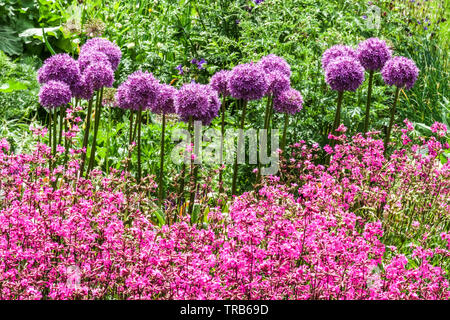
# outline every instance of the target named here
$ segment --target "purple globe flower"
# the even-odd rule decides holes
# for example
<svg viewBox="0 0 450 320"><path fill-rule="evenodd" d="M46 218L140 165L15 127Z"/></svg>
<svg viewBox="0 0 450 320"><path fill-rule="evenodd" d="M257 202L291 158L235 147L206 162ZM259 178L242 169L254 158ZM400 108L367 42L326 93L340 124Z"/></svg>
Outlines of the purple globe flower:
<svg viewBox="0 0 450 320"><path fill-rule="evenodd" d="M361 64L366 70L375 71L380 70L384 65L391 57L392 55L391 51L386 42L377 38L370 38L358 44L357 53L358 59Z"/></svg>
<svg viewBox="0 0 450 320"><path fill-rule="evenodd" d="M74 97L78 99L82 99L89 100L92 98L93 94L93 88L91 84L87 81L86 80L85 76L83 75L80 80L77 84L71 87L72 95Z"/></svg>
<svg viewBox="0 0 450 320"><path fill-rule="evenodd" d="M157 103L157 97L159 90L159 81L154 77L152 73L147 72L143 72L140 70L133 73L129 76L127 80L129 91L129 98L134 110L135 109L138 110L140 108L146 109Z"/></svg>
<svg viewBox="0 0 450 320"><path fill-rule="evenodd" d="M412 88L414 84L418 77L419 71L415 64L413 60L403 57L394 57L386 62L381 72L384 82L388 85L392 86L394 85L400 88L404 88L408 89Z"/></svg>
<svg viewBox="0 0 450 320"><path fill-rule="evenodd" d="M236 99L253 100L261 99L267 91L269 85L264 70L260 64L250 63L238 65L232 69L228 81L228 86L231 96Z"/></svg>
<svg viewBox="0 0 450 320"><path fill-rule="evenodd" d="M79 67L81 72L83 72L88 66L92 64L99 63L110 64L109 60L107 55L99 51L96 51L88 50L86 51L82 51L79 56L78 61Z"/></svg>
<svg viewBox="0 0 450 320"><path fill-rule="evenodd" d="M65 105L69 103L71 98L71 92L70 88L65 82L59 81L50 80L41 87L39 94L39 103L43 106L49 108L54 108L59 107Z"/></svg>
<svg viewBox="0 0 450 320"><path fill-rule="evenodd" d="M114 72L112 69L110 64L102 63L95 63L97 64L92 64L87 67L84 72L85 81L91 86L93 90L98 90L104 87L112 87L114 80Z"/></svg>
<svg viewBox="0 0 450 320"><path fill-rule="evenodd" d="M303 98L300 92L292 88L288 88L290 89L284 91L278 95L274 96L274 110L281 113L285 113L294 114L298 112L302 109L303 105Z"/></svg>
<svg viewBox="0 0 450 320"><path fill-rule="evenodd" d="M272 72L267 75L267 80L269 84L269 87L267 93L277 95L284 91L289 89L290 87L290 77L285 74L277 70Z"/></svg>
<svg viewBox="0 0 450 320"><path fill-rule="evenodd" d="M158 87L159 91L158 92L157 99L155 104L150 105L150 110L154 113L160 114L164 114L175 113L174 99L177 92L177 89L169 85L165 84L160 84Z"/></svg>
<svg viewBox="0 0 450 320"><path fill-rule="evenodd" d="M269 54L268 56L262 57L258 64L263 68L266 73L270 73L276 71L278 71L284 74L290 78L291 74L291 70L289 64L282 58L273 54Z"/></svg>
<svg viewBox="0 0 450 320"><path fill-rule="evenodd" d="M347 56L343 56L335 59L329 63L325 71L326 82L328 83L333 90L340 91L355 91L363 83L364 79L364 69L359 62L352 57Z"/></svg>
<svg viewBox="0 0 450 320"><path fill-rule="evenodd" d="M98 51L103 53L107 56L113 70L116 70L120 62L122 54L120 49L117 45L110 41L106 39L102 38L91 38L81 47L80 54L84 54L89 51Z"/></svg>
<svg viewBox="0 0 450 320"><path fill-rule="evenodd" d="M137 110L132 102L130 98L130 94L129 85L128 81L123 82L118 88L116 92L115 101L116 99L116 105L120 108L124 109Z"/></svg>
<svg viewBox="0 0 450 320"><path fill-rule="evenodd" d="M38 82L42 84L46 83L52 80L65 82L67 85L72 86L78 83L80 79L80 72L78 64L74 59L67 54L56 54L45 61L43 66L38 70L38 76L37 74Z"/></svg>
<svg viewBox="0 0 450 320"><path fill-rule="evenodd" d="M194 83L190 83L184 85L180 88L175 96L175 106L177 114L178 114L183 122L188 122L191 116L193 121L202 121L203 125L209 125L213 119L217 116L220 108L220 103L217 91L214 90L210 85L206 85Z"/></svg>
<svg viewBox="0 0 450 320"><path fill-rule="evenodd" d="M228 86L228 79L230 75L230 71L226 70L221 70L213 75L210 80L210 83L211 87L224 97L230 96L230 92Z"/></svg>
<svg viewBox="0 0 450 320"><path fill-rule="evenodd" d="M349 46L339 45L335 45L325 51L322 56L322 66L323 70L326 70L328 65L335 59L344 56L348 56L357 59L357 55L354 49Z"/></svg>

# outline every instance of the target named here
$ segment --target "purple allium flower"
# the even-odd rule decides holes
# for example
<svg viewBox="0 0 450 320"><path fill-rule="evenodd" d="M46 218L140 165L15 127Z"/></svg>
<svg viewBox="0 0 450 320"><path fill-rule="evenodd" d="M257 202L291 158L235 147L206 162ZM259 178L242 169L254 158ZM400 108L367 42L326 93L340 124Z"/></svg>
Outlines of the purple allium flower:
<svg viewBox="0 0 450 320"><path fill-rule="evenodd" d="M59 107L65 105L69 103L71 98L71 92L70 88L65 82L59 81L50 80L41 87L39 94L39 103L43 106L49 108L54 108Z"/></svg>
<svg viewBox="0 0 450 320"><path fill-rule="evenodd" d="M382 70L381 73L385 83L390 86L394 85L401 88L404 87L408 89L412 88L414 84L418 77L419 71L415 64L413 60L403 57L394 57L387 61Z"/></svg>
<svg viewBox="0 0 450 320"><path fill-rule="evenodd" d="M268 74L267 75L267 80L269 84L269 87L267 93L271 93L272 94L277 95L284 91L289 89L290 87L290 77L285 74L277 70L276 70Z"/></svg>
<svg viewBox="0 0 450 320"><path fill-rule="evenodd" d="M144 109L149 108L157 103L157 97L159 89L159 81L154 77L152 73L146 72L148 71L143 72L139 70L130 75L127 80L129 89L130 96L129 98L134 108L137 110L140 108Z"/></svg>
<svg viewBox="0 0 450 320"><path fill-rule="evenodd" d="M86 51L82 51L79 56L78 61L79 67L81 72L82 72L91 64L99 63L103 63L110 64L109 60L107 55L99 51L88 50Z"/></svg>
<svg viewBox="0 0 450 320"><path fill-rule="evenodd" d="M325 71L327 67L330 62L339 57L346 56L353 57L351 58L357 59L357 55L355 51L352 47L343 45L335 45L325 51L322 56L322 67Z"/></svg>
<svg viewBox="0 0 450 320"><path fill-rule="evenodd" d="M284 113L294 114L298 112L302 109L303 105L303 98L300 92L292 88L289 88L278 95L274 96L274 103L273 107L277 112Z"/></svg>
<svg viewBox="0 0 450 320"><path fill-rule="evenodd" d="M384 65L391 57L392 53L386 42L377 38L370 38L358 44L357 53L358 59L361 64L366 70L370 70L375 71L380 70Z"/></svg>
<svg viewBox="0 0 450 320"><path fill-rule="evenodd" d="M175 105L177 114L178 114L183 122L188 122L191 116L194 121L202 121L203 125L209 125L213 119L217 116L220 106L219 98L217 93L210 85L206 85L193 83L189 83L184 85L180 88L175 96Z"/></svg>
<svg viewBox="0 0 450 320"><path fill-rule="evenodd" d="M104 87L112 87L114 80L114 72L111 67L110 63L95 63L97 64L92 64L87 67L84 72L85 80L92 88L94 90L98 90Z"/></svg>
<svg viewBox="0 0 450 320"><path fill-rule="evenodd" d="M180 66L179 64L176 68L179 72L180 75L183 75L184 73L183 67L181 63Z"/></svg>
<svg viewBox="0 0 450 320"><path fill-rule="evenodd" d="M103 53L107 56L113 70L116 70L120 62L122 54L120 49L117 45L110 41L106 39L102 38L91 38L81 47L80 54L84 54L84 52L89 51L98 51Z"/></svg>
<svg viewBox="0 0 450 320"><path fill-rule="evenodd" d="M67 54L63 53L64 54L57 54L49 58L45 61L43 66L38 70L38 79L39 83L46 83L52 80L65 82L67 85L72 86L76 85L80 79L80 72L78 64L74 59Z"/></svg>
<svg viewBox="0 0 450 320"><path fill-rule="evenodd" d="M90 100L92 98L93 94L93 89L92 85L88 82L87 82L85 77L83 74L79 82L75 85L71 87L72 95L74 97L80 99Z"/></svg>
<svg viewBox="0 0 450 320"><path fill-rule="evenodd" d="M278 71L285 74L289 77L291 76L291 70L289 64L282 58L273 54L269 54L269 55L262 57L258 64L263 68L266 73L270 73L276 71Z"/></svg>
<svg viewBox="0 0 450 320"><path fill-rule="evenodd" d="M268 82L263 68L258 64L252 62L252 63L237 65L231 70L228 81L228 86L231 96L236 99L253 100L257 100L262 98L268 90Z"/></svg>
<svg viewBox="0 0 450 320"><path fill-rule="evenodd" d="M154 113L160 114L164 114L175 113L174 99L177 92L177 89L170 85L164 84L159 84L158 87L159 91L158 92L157 99L155 104L150 105L150 110Z"/></svg>
<svg viewBox="0 0 450 320"><path fill-rule="evenodd" d="M228 70L222 70L218 72L217 72L211 77L210 82L211 87L215 90L220 94L225 97L230 95L230 92L228 88L228 79L230 75L230 71Z"/></svg>
<svg viewBox="0 0 450 320"><path fill-rule="evenodd" d="M130 98L129 82L125 80L125 82L121 84L118 88L116 92L115 101L116 99L116 104L119 108L126 109L131 109L136 110L135 106L132 102Z"/></svg>
<svg viewBox="0 0 450 320"><path fill-rule="evenodd" d="M352 57L347 56L343 56L335 59L328 64L325 73L326 81L330 86L333 90L340 91L354 91L363 83L364 79L364 69L358 61Z"/></svg>

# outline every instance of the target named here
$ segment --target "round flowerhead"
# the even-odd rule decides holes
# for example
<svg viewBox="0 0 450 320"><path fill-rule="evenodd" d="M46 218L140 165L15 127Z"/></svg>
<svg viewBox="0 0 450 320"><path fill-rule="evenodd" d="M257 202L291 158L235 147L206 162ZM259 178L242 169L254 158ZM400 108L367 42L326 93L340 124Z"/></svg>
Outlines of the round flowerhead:
<svg viewBox="0 0 450 320"><path fill-rule="evenodd" d="M79 56L78 61L79 67L81 72L85 72L84 71L88 66L92 64L99 63L110 64L109 60L107 55L99 51L87 50L86 51L82 51Z"/></svg>
<svg viewBox="0 0 450 320"><path fill-rule="evenodd" d="M331 63L329 63L325 71L326 82L330 85L331 89L342 92L343 91L355 91L363 83L364 79L364 69L358 61L351 57L345 56L334 59Z"/></svg>
<svg viewBox="0 0 450 320"><path fill-rule="evenodd" d="M136 110L149 108L157 103L157 99L159 88L159 81L154 77L152 73L147 72L143 72L139 70L130 75L127 80L129 93L129 99L132 105L132 108Z"/></svg>
<svg viewBox="0 0 450 320"><path fill-rule="evenodd" d="M291 70L289 64L282 58L273 54L269 54L269 55L262 57L258 64L263 68L266 73L270 73L276 71L277 71L284 74L288 77L290 78L291 74Z"/></svg>
<svg viewBox="0 0 450 320"><path fill-rule="evenodd" d="M337 58L345 56L351 57L355 59L357 59L357 53L352 47L343 45L335 45L325 51L322 56L322 66L323 70L326 70L328 65L334 60Z"/></svg>
<svg viewBox="0 0 450 320"><path fill-rule="evenodd" d="M76 85L80 79L80 72L78 64L74 59L67 54L57 54L45 60L44 64L38 71L38 82L42 84L48 82L52 80L65 82L67 85L72 86Z"/></svg>
<svg viewBox="0 0 450 320"><path fill-rule="evenodd" d="M135 106L131 103L129 85L128 81L123 82L118 88L116 92L115 100L116 102L116 106L123 109L131 109L135 110Z"/></svg>
<svg viewBox="0 0 450 320"><path fill-rule="evenodd" d="M59 81L50 80L41 87L39 94L39 102L43 107L52 108L56 108L65 105L69 103L71 98L71 92L70 88L65 82Z"/></svg>
<svg viewBox="0 0 450 320"><path fill-rule="evenodd" d="M87 41L82 47L80 51L80 55L84 54L89 51L96 51L104 53L107 56L113 70L116 70L120 62L122 54L120 49L117 45L110 41L106 39L102 38L92 38Z"/></svg>
<svg viewBox="0 0 450 320"><path fill-rule="evenodd" d="M210 83L211 87L224 97L229 96L230 92L228 86L228 80L230 73L230 71L226 70L221 70L213 75L210 80Z"/></svg>
<svg viewBox="0 0 450 320"><path fill-rule="evenodd" d="M284 91L278 95L274 96L274 110L281 113L285 113L294 114L298 112L302 109L303 105L303 98L300 92L292 88L288 88L290 89Z"/></svg>
<svg viewBox="0 0 450 320"><path fill-rule="evenodd" d="M228 81L228 87L232 97L236 99L253 100L261 99L267 91L269 85L264 70L260 64L250 63L238 65L232 69Z"/></svg>
<svg viewBox="0 0 450 320"><path fill-rule="evenodd" d="M165 84L158 84L158 90L157 99L155 104L150 105L150 109L153 113L162 114L166 114L175 113L174 99L177 92L177 89L169 85Z"/></svg>
<svg viewBox="0 0 450 320"><path fill-rule="evenodd" d="M104 63L95 63L97 64L92 64L87 67L84 72L85 81L91 86L93 90L98 90L103 87L112 87L114 80L114 72L112 69L110 64Z"/></svg>
<svg viewBox="0 0 450 320"><path fill-rule="evenodd" d="M384 65L391 57L392 53L386 42L377 38L370 38L358 44L357 53L358 59L362 66L367 70L372 71L376 71L381 69Z"/></svg>
<svg viewBox="0 0 450 320"><path fill-rule="evenodd" d="M210 85L206 85L194 83L190 83L184 85L180 88L175 96L175 106L177 114L178 114L183 122L188 122L191 116L193 121L202 121L203 125L209 125L213 119L217 116L220 107L220 103L217 91L213 89Z"/></svg>
<svg viewBox="0 0 450 320"><path fill-rule="evenodd" d="M403 57L394 57L386 62L381 72L384 82L388 85L392 86L394 85L400 88L404 88L408 89L412 88L414 84L418 77L419 71L415 64L413 60Z"/></svg>
<svg viewBox="0 0 450 320"><path fill-rule="evenodd" d="M289 89L290 87L290 77L285 74L277 70L266 75L269 86L267 93L277 95L284 91Z"/></svg>
<svg viewBox="0 0 450 320"><path fill-rule="evenodd" d="M74 97L78 99L82 99L89 100L92 98L93 94L93 88L91 84L87 81L86 82L86 78L83 74L79 82L75 85L71 87L72 95Z"/></svg>

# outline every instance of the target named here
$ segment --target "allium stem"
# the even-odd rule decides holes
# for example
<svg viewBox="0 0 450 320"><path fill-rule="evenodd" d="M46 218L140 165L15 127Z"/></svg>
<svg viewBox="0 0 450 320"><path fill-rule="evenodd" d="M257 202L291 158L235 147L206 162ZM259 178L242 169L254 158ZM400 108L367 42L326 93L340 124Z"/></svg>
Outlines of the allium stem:
<svg viewBox="0 0 450 320"><path fill-rule="evenodd" d="M236 194L237 178L238 165L237 160L237 151L236 153L235 160L233 170L232 190L232 192L233 196L234 195ZM242 112L240 128L242 130L244 129L245 121L246 110L247 102L246 100L240 100L240 104L242 105ZM239 144L239 137L238 139L238 146Z"/></svg>
<svg viewBox="0 0 450 320"><path fill-rule="evenodd" d="M336 130L339 126L340 123L341 109L343 97L343 91L338 91L337 108L336 107L335 119L333 125L333 127L331 133L332 134L334 135ZM335 143L335 140L334 139L331 143L333 147Z"/></svg>
<svg viewBox="0 0 450 320"><path fill-rule="evenodd" d="M265 113L264 125L264 129L266 129L267 131L269 124L269 116L270 112L271 102L273 99L272 95L269 95L267 98L266 108Z"/></svg>
<svg viewBox="0 0 450 320"><path fill-rule="evenodd" d="M284 120L284 126L282 139L281 144L281 150L284 152L286 141L286 137L287 129L289 121L289 117L288 113L285 113Z"/></svg>
<svg viewBox="0 0 450 320"><path fill-rule="evenodd" d="M137 152L138 152L137 156L138 162L138 167L137 178L139 184L141 181L141 176L142 172L141 165L141 132L142 112L142 107L139 107L138 115L137 120L138 131L137 136L137 140L138 148Z"/></svg>
<svg viewBox="0 0 450 320"><path fill-rule="evenodd" d="M127 166L127 171L131 172L131 156L132 158L131 150L133 139L133 131L134 115L134 111L130 109L129 131L129 135L128 152L128 158L126 166Z"/></svg>
<svg viewBox="0 0 450 320"><path fill-rule="evenodd" d="M388 145L390 141L391 132L393 125L396 111L396 107L399 95L400 89L400 87L396 87L395 95L393 105L390 111L390 120L388 129L385 137L384 146L384 154L386 157Z"/></svg>
<svg viewBox="0 0 450 320"><path fill-rule="evenodd" d="M51 110L50 110L48 115L49 115L48 125L49 139L49 146L51 149L52 145L52 117ZM51 171L52 165L52 161L49 161L49 168Z"/></svg>
<svg viewBox="0 0 450 320"><path fill-rule="evenodd" d="M165 133L166 119L166 115L164 112L162 115L162 125L161 142L160 163L159 187L159 198L161 206L163 204L164 190L164 183L163 179L164 169L164 159Z"/></svg>
<svg viewBox="0 0 450 320"><path fill-rule="evenodd" d="M186 174L185 172L186 170L186 162L184 158L183 160L182 167L180 175L181 182L180 180L180 186L178 194L179 194L178 204L177 206L180 211L182 208L184 197L185 178ZM189 121L188 128L189 133L191 132L192 128L192 121ZM177 217L175 214L174 221L177 221Z"/></svg>
<svg viewBox="0 0 450 320"><path fill-rule="evenodd" d="M61 106L59 109L59 131L58 144L61 145L62 141L63 121L64 122L65 107Z"/></svg>
<svg viewBox="0 0 450 320"><path fill-rule="evenodd" d="M369 76L368 91L367 100L365 117L364 128L364 133L367 133L369 125L370 112L371 98L372 93L373 79L374 71L370 69Z"/></svg>
<svg viewBox="0 0 450 320"><path fill-rule="evenodd" d="M220 166L222 166L223 162L223 150L224 144L225 124L225 111L226 97L224 96L222 97L221 114L221 134L220 161ZM223 193L224 190L223 185L223 172L221 169L219 172L219 193Z"/></svg>
<svg viewBox="0 0 450 320"><path fill-rule="evenodd" d="M95 117L94 132L93 141L91 149L91 152L89 160L89 164L87 174L93 169L95 161L96 145L97 136L99 127L101 110L102 106L103 86L98 93L97 96L96 108L95 113Z"/></svg>
<svg viewBox="0 0 450 320"><path fill-rule="evenodd" d="M83 140L82 148L86 148L86 152L82 153L81 158L80 173L80 177L83 173L87 154L87 147L89 138L89 134L91 122L92 106L93 102L93 98L91 98L88 103L88 107L86 119L84 135Z"/></svg>
<svg viewBox="0 0 450 320"><path fill-rule="evenodd" d="M57 110L55 107L53 110L53 146L52 152L54 157L56 156L56 152L57 138Z"/></svg>

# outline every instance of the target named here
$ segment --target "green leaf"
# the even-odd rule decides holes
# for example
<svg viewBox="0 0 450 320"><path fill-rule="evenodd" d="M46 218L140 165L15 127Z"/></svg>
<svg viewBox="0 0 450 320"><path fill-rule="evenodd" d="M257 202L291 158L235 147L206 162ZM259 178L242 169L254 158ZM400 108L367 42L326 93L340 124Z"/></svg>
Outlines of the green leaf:
<svg viewBox="0 0 450 320"><path fill-rule="evenodd" d="M22 53L23 47L21 39L17 37L15 30L8 26L0 26L0 51L3 51L9 55L19 55Z"/></svg>
<svg viewBox="0 0 450 320"><path fill-rule="evenodd" d="M14 80L8 80L8 82L0 85L0 92L11 92L20 90L24 90L28 88L28 86L26 83Z"/></svg>
<svg viewBox="0 0 450 320"><path fill-rule="evenodd" d="M26 30L19 34L19 37L28 37L32 36L42 40L43 37L43 33L53 36L57 38L58 38L58 34L57 32L60 28L60 26L56 27L46 28L31 28Z"/></svg>

